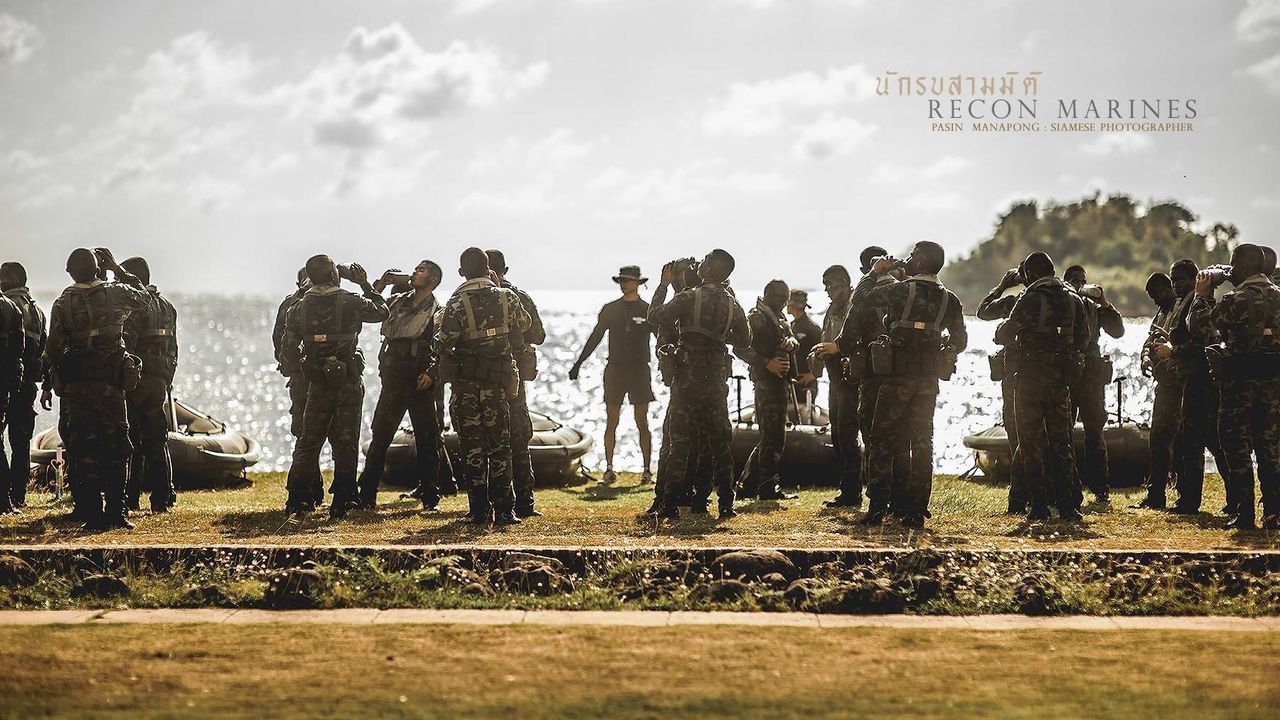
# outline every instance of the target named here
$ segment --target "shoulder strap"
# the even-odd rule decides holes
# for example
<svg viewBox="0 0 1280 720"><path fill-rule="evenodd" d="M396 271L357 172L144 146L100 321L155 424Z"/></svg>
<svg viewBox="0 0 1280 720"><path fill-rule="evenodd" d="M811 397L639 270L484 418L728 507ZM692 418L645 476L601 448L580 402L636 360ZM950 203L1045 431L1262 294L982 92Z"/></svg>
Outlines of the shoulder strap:
<svg viewBox="0 0 1280 720"><path fill-rule="evenodd" d="M927 325L923 322L910 321L910 318L916 296L918 283L908 281L904 284L908 287L906 300L901 314L899 320L893 323L891 327L895 328L921 330L926 329Z"/></svg>
<svg viewBox="0 0 1280 720"><path fill-rule="evenodd" d="M939 332L943 326L949 306L950 296L950 292L940 286L938 287L942 292L942 297L937 315L933 324L933 328L934 332Z"/></svg>

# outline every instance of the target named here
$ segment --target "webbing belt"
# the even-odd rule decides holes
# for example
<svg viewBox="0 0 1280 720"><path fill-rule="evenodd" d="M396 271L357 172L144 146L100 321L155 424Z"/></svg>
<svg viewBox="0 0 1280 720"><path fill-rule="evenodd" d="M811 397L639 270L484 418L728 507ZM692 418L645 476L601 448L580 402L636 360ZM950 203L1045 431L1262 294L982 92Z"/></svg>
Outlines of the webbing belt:
<svg viewBox="0 0 1280 720"><path fill-rule="evenodd" d="M892 324L893 328L920 330L932 329L935 333L940 330L945 320L945 316L949 306L950 294L944 291L937 316L932 324L921 321L912 321L908 320L914 305L918 282L908 282L908 295L900 319Z"/></svg>
<svg viewBox="0 0 1280 720"><path fill-rule="evenodd" d="M467 328L463 335L464 340L474 340L495 337L509 332L509 305L507 293L499 292L502 315L502 321L499 326L493 328L481 329L475 317L474 310L469 297L470 291L465 291L459 294L467 319Z"/></svg>
<svg viewBox="0 0 1280 720"><path fill-rule="evenodd" d="M175 334L169 329L160 328L156 329L145 330L138 333L139 337L170 337Z"/></svg>

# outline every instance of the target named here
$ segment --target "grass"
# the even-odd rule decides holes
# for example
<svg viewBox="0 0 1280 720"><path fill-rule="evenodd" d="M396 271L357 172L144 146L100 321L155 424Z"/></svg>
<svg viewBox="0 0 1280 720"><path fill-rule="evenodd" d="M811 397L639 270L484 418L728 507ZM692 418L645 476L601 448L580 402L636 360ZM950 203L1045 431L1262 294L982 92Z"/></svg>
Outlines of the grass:
<svg viewBox="0 0 1280 720"><path fill-rule="evenodd" d="M1118 717L1270 718L1280 712L1280 635L1195 632L1113 631L978 632L955 630L748 628L652 628L413 626L129 626L0 628L0 696L6 698L0 717L66 716L108 718L211 717L549 718L760 717L786 718L869 717ZM1229 666L1203 660L1215 657L1232 657Z"/></svg>
<svg viewBox="0 0 1280 720"><path fill-rule="evenodd" d="M50 504L51 497L36 492L23 516L0 516L0 545L65 544L104 546L133 544L394 545L464 544L480 547L537 547L597 545L631 547L764 546L810 548L842 548L904 546L986 549L1041 548L1229 550L1278 548L1280 539L1267 534L1227 531L1222 517L1207 512L1189 517L1126 508L1141 497L1138 489L1113 492L1113 509L1104 513L1090 512L1083 523L1073 525L1054 522L1028 524L1024 519L1003 515L1007 491L1003 487L947 476L936 477L931 505L933 516L923 534L909 532L895 524L869 529L856 524L862 512L823 509L822 501L834 495L830 489L805 489L795 501L739 503L739 516L721 524L713 518L690 518L660 524L636 519L652 498L652 487L640 485L636 474L623 473L612 486L590 485L537 492L538 506L546 515L506 529L475 530L464 521L466 499L461 495L444 499L439 513L425 514L414 501L399 500L399 491L383 491L376 511L355 511L345 521L331 522L324 513L317 513L300 524L285 524L282 512L285 497L282 473L253 474L253 484L239 489L183 492L174 511L165 515L135 514L136 530L87 533L63 518L69 507ZM1206 482L1204 508L1215 511L1223 504L1221 481L1213 475Z"/></svg>

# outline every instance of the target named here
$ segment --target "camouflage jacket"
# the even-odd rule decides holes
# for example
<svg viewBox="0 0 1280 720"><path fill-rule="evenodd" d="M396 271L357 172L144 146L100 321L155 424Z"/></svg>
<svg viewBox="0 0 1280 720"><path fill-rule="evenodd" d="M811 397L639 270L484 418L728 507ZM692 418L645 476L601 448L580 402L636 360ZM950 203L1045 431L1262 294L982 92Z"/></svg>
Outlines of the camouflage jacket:
<svg viewBox="0 0 1280 720"><path fill-rule="evenodd" d="M660 338L668 327L677 337L681 347L693 352L727 355L729 346L733 348L733 353L753 368L767 362L768 358L762 358L751 346L751 331L742 308L728 289L719 283L706 282L699 286L680 291L669 302L665 300L665 285L659 287L650 306L647 319L650 325L658 329Z"/></svg>
<svg viewBox="0 0 1280 720"><path fill-rule="evenodd" d="M1053 362L1051 358L1067 355L1081 355L1088 344L1089 331L1081 298L1055 276L1034 281L1019 297L1008 318L996 328L995 343L1017 350L1018 355L1025 359L1044 358L1044 362Z"/></svg>
<svg viewBox="0 0 1280 720"><path fill-rule="evenodd" d="M94 354L111 355L125 351L123 327L130 314L145 305L150 297L142 283L132 274L120 270L114 282L94 281L90 283L77 283L65 289L61 296L54 301L50 313L50 323L43 361L51 368L56 366L66 352L76 350Z"/></svg>
<svg viewBox="0 0 1280 720"><path fill-rule="evenodd" d="M126 348L143 359L143 373L149 373L149 364L154 365L157 359L176 366L179 353L177 338L177 314L173 305L152 286L147 286L148 297L145 303L131 314L125 322L123 331Z"/></svg>
<svg viewBox="0 0 1280 720"><path fill-rule="evenodd" d="M781 348L782 343L795 338L790 325L782 316L767 305L763 299L758 299L756 305L747 315L751 338L751 348L760 360L752 364L750 370L754 380L773 378L778 379L764 367L771 358L778 357L793 358L793 351Z"/></svg>
<svg viewBox="0 0 1280 720"><path fill-rule="evenodd" d="M381 322L387 318L388 310L384 297L370 290L361 296L331 284L311 287L287 312L285 331L281 347L281 354L285 363L297 367L308 361L331 357L344 361L363 356L359 344L359 334L363 324Z"/></svg>
<svg viewBox="0 0 1280 720"><path fill-rule="evenodd" d="M1123 336L1125 330L1122 317L1113 306L1102 308L1095 300L1076 294L1081 299L1087 331L1087 338L1083 353L1089 357L1102 357L1099 343L1101 333L1105 332L1113 338L1119 338Z"/></svg>
<svg viewBox="0 0 1280 720"><path fill-rule="evenodd" d="M1005 294L1005 290L997 286L986 296L980 301L975 314L980 319L988 321L1004 319L1008 317L1021 294L1009 295Z"/></svg>
<svg viewBox="0 0 1280 720"><path fill-rule="evenodd" d="M1216 330L1225 346L1224 352L1227 357L1249 355L1260 353L1280 353L1280 290L1263 275L1259 274L1246 280L1216 303L1211 296L1197 296L1192 304L1188 321L1194 333L1202 336Z"/></svg>
<svg viewBox="0 0 1280 720"><path fill-rule="evenodd" d="M27 287L6 290L3 295L13 302L21 314L25 341L23 360L25 382L32 383L36 382L45 376L47 369L43 362L43 353L48 337L45 314L31 298Z"/></svg>
<svg viewBox="0 0 1280 720"><path fill-rule="evenodd" d="M847 314L844 326L835 340L842 356L851 357L868 343L884 333L884 327L881 316L877 315L868 299L872 292L898 282L892 275L877 276L870 273L861 279L855 288L851 301L852 310Z"/></svg>
<svg viewBox="0 0 1280 720"><path fill-rule="evenodd" d="M515 293L524 309L530 316L530 327L520 333L520 338L523 343L530 345L542 345L546 339L545 329L536 306L529 294L504 279L501 286Z"/></svg>
<svg viewBox="0 0 1280 720"><path fill-rule="evenodd" d="M872 273L860 281L854 297L860 301L859 313L870 313L869 321L857 323L850 337L845 339L845 345L868 342L886 333L894 346L908 351L933 352L946 348L958 353L968 345L962 305L958 297L942 285L934 275L915 275L901 282L879 283L879 277Z"/></svg>
<svg viewBox="0 0 1280 720"><path fill-rule="evenodd" d="M26 336L24 330L22 313L18 305L8 298L0 295L0 392L5 392L23 383L24 377L24 361L26 346ZM4 416L0 415L0 421Z"/></svg>
<svg viewBox="0 0 1280 720"><path fill-rule="evenodd" d="M310 287L309 282L300 287L293 293L285 297L278 307L273 328L272 337L274 356L278 364L278 369L286 378L296 374L298 370L295 359L292 364L286 361L282 352L286 327L286 323L288 310L296 304L305 294Z"/></svg>
<svg viewBox="0 0 1280 720"><path fill-rule="evenodd" d="M835 342L841 334L848 316L852 308L852 297L850 300L843 303L832 302L825 311L821 328L821 342ZM827 356L819 366L813 369L815 375L820 377L824 368L830 370L833 378L842 377L839 357Z"/></svg>
<svg viewBox="0 0 1280 720"><path fill-rule="evenodd" d="M532 318L523 306L517 294L513 290L497 287L489 278L474 278L461 284L446 303L436 340L436 353L438 357L467 353L485 357L511 357L513 352L511 333L525 333L532 327Z"/></svg>

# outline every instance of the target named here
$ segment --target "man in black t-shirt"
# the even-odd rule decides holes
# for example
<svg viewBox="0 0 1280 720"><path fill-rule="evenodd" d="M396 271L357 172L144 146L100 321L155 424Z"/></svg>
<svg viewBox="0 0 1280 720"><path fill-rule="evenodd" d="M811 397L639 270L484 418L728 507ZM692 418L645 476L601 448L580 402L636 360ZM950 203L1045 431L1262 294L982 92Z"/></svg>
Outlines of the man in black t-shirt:
<svg viewBox="0 0 1280 720"><path fill-rule="evenodd" d="M633 407L635 420L639 433L644 465L642 483L652 483L651 464L651 435L648 424L647 407L654 397L651 385L650 356L650 338L652 331L646 319L649 306L638 294L638 287L648 280L641 275L639 266L622 266L614 281L620 285L622 297L605 305L599 313L598 320L579 357L569 372L569 379L577 381L582 365L600 343L607 331L609 336L608 357L603 379L607 418L604 443L606 470L600 481L607 483L614 481L613 460L622 401L628 397Z"/></svg>
<svg viewBox="0 0 1280 720"><path fill-rule="evenodd" d="M820 342L822 329L808 314L808 292L798 289L791 289L786 309L792 318L790 325L794 335L799 344L794 354L796 360L797 384L800 405L811 408L815 400L817 389L816 375L810 366L808 357L813 347ZM802 417L801 422L809 422Z"/></svg>

